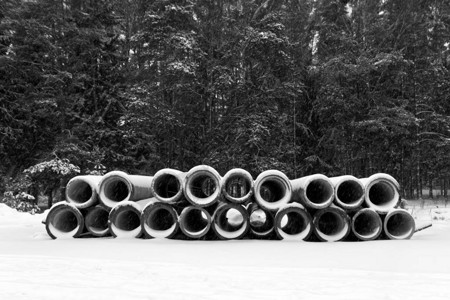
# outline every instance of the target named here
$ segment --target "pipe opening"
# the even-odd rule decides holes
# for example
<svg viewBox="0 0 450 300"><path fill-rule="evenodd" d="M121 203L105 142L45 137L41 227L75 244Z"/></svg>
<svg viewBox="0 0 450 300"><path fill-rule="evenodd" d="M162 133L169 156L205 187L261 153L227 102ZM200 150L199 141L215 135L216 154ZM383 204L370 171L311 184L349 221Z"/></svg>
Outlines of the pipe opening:
<svg viewBox="0 0 450 300"><path fill-rule="evenodd" d="M271 203L279 201L285 196L286 192L286 188L284 184L280 181L275 179L270 179L272 180L267 180L262 183L260 187L260 192L259 190L260 195L264 201Z"/></svg>
<svg viewBox="0 0 450 300"><path fill-rule="evenodd" d="M93 192L92 188L89 184L84 181L80 180L73 180L68 187L67 192L67 197L73 201L74 202L78 203L82 203L86 202L92 198Z"/></svg>
<svg viewBox="0 0 450 300"><path fill-rule="evenodd" d="M50 221L52 227L60 233L69 233L75 230L79 226L78 219L75 213L71 210L59 210L53 214L53 216Z"/></svg>
<svg viewBox="0 0 450 300"><path fill-rule="evenodd" d="M308 221L302 213L298 211L289 211L281 218L280 227L281 230L285 233L289 235L297 235L304 232L304 231L308 229L310 225Z"/></svg>
<svg viewBox="0 0 450 300"><path fill-rule="evenodd" d="M411 237L414 232L415 228L415 222L413 218L407 213L398 212L400 213L395 213L391 215L387 221L385 226L386 232L391 238L398 239L406 239Z"/></svg>
<svg viewBox="0 0 450 300"><path fill-rule="evenodd" d="M231 176L227 181L225 185L225 189L227 194L232 197L235 198L241 198L247 195L249 192L251 188L251 183L245 177L237 175L233 176Z"/></svg>
<svg viewBox="0 0 450 300"><path fill-rule="evenodd" d="M125 231L131 231L141 226L140 217L137 212L131 209L124 209L118 212L117 213L114 222L115 226L119 229Z"/></svg>
<svg viewBox="0 0 450 300"><path fill-rule="evenodd" d="M309 200L310 201L315 204L321 204L327 202L333 195L333 187L328 181L321 179L315 179L310 182L306 188L306 196Z"/></svg>
<svg viewBox="0 0 450 300"><path fill-rule="evenodd" d="M374 205L381 206L387 204L392 201L395 197L396 194L394 189L390 183L383 181L379 181L372 185L369 190L369 196L370 202L374 204Z"/></svg>
<svg viewBox="0 0 450 300"><path fill-rule="evenodd" d="M176 222L170 210L164 207L159 207L154 209L149 212L145 221L147 226L152 229L155 230L160 231L164 231L169 229L173 227Z"/></svg>
<svg viewBox="0 0 450 300"><path fill-rule="evenodd" d="M223 230L229 232L234 232L240 230L244 225L244 217L240 211L234 208L229 208L220 211L215 220L217 225Z"/></svg>
<svg viewBox="0 0 450 300"><path fill-rule="evenodd" d="M155 180L154 187L154 192L159 196L163 198L171 198L178 194L181 188L180 182L176 176L169 174L165 174L153 179Z"/></svg>
<svg viewBox="0 0 450 300"><path fill-rule="evenodd" d="M338 241L344 238L348 234L350 229L349 222L345 216L336 210L328 210L319 212L314 222L316 232L319 238L325 241Z"/></svg>
<svg viewBox="0 0 450 300"><path fill-rule="evenodd" d="M251 226L253 231L257 233L265 233L272 229L274 225L274 219L272 215L271 214L267 214L264 210L260 209L255 209L257 210L252 211L249 217L250 226Z"/></svg>
<svg viewBox="0 0 450 300"><path fill-rule="evenodd" d="M375 239L380 234L382 226L381 220L377 213L373 211L369 211L365 212L362 212L355 216L353 223L353 229L355 233L359 238L366 239Z"/></svg>
<svg viewBox="0 0 450 300"><path fill-rule="evenodd" d="M342 202L346 204L352 204L359 201L363 196L364 194L364 190L358 182L348 180L343 182L338 186L336 194L337 198Z"/></svg>
<svg viewBox="0 0 450 300"><path fill-rule="evenodd" d="M189 234L196 235L202 233L209 228L210 222L209 218L208 217L203 210L195 208L192 208L184 214L180 226L182 226L184 230L188 232Z"/></svg>
<svg viewBox="0 0 450 300"><path fill-rule="evenodd" d="M191 181L190 184L190 189L192 193L192 195L198 198L206 198L210 196L216 191L217 187L217 183L215 179L208 175L203 174L195 176Z"/></svg>
<svg viewBox="0 0 450 300"><path fill-rule="evenodd" d="M126 199L129 195L131 191L130 190L126 182L125 182L121 179L115 178L110 180L105 183L104 193L107 199L108 199L115 202L120 202Z"/></svg>
<svg viewBox="0 0 450 300"><path fill-rule="evenodd" d="M98 207L90 211L86 217L85 221L87 229L91 232L98 234L104 233L108 228L108 224L109 212L103 208L99 208Z"/></svg>

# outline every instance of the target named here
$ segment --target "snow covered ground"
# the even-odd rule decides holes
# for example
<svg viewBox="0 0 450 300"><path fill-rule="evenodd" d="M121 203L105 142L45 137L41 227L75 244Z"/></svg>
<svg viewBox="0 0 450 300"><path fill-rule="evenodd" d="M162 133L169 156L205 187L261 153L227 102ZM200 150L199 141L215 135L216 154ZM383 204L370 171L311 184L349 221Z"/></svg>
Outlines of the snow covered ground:
<svg viewBox="0 0 450 300"><path fill-rule="evenodd" d="M233 299L428 299L450 299L450 209L414 210L418 225L434 222L432 227L416 233L411 240L391 241L320 243L245 240L239 241L185 241L163 240L117 239L112 238L51 240L46 234L41 215L32 215L17 212L0 203L0 299Z"/></svg>

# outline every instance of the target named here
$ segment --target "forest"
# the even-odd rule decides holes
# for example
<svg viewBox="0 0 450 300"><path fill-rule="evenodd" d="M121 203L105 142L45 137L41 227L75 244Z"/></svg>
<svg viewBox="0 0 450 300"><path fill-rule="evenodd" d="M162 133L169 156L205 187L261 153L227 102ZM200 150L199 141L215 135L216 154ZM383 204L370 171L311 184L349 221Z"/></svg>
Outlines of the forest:
<svg viewBox="0 0 450 300"><path fill-rule="evenodd" d="M378 172L389 173L400 181L403 197L408 199L419 198L428 190L427 197L446 196L450 183L450 1L443 0L93 0L1 0L0 6L0 193L52 194L72 175L121 170L134 174L153 174L160 169L168 167L186 171L198 164L209 164L222 174L234 167L244 168L254 176L268 169L279 169L292 179L317 173L333 176L349 174L362 178Z"/></svg>

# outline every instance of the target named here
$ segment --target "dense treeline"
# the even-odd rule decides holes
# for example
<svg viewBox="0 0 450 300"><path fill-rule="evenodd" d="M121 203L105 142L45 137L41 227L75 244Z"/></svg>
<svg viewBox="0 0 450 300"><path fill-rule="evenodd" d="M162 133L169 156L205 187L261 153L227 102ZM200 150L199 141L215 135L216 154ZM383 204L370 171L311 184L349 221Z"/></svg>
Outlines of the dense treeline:
<svg viewBox="0 0 450 300"><path fill-rule="evenodd" d="M352 1L322 0L121 0L2 0L0 7L0 174L3 178L2 189L31 166L57 158L73 164L85 173L100 165L133 173L152 174L164 166L186 170L198 164L209 164L223 174L232 167L244 167L255 176L263 170L275 168L283 171L292 178L319 172L329 175L351 174L362 177L378 172L388 172L400 180L405 197L420 196L423 187L438 184L446 191L450 181L450 2L442 0L356 0Z"/></svg>

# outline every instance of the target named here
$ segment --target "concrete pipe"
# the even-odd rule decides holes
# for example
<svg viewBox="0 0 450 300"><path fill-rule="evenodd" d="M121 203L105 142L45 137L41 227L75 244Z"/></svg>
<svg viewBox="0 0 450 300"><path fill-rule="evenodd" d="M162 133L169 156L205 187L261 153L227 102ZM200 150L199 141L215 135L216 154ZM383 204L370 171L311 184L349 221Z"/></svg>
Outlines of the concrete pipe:
<svg viewBox="0 0 450 300"><path fill-rule="evenodd" d="M154 196L158 201L171 204L176 203L182 201L183 193L183 183L186 173L175 169L166 168L158 171L153 177L152 185L151 186Z"/></svg>
<svg viewBox="0 0 450 300"><path fill-rule="evenodd" d="M97 204L97 206L90 208L86 214L85 219L85 227L93 236L102 237L110 235L108 223L109 217L109 210L103 206Z"/></svg>
<svg viewBox="0 0 450 300"><path fill-rule="evenodd" d="M259 174L255 181L254 186L254 194L256 202L263 208L268 210L275 211L286 205L287 203L291 201L292 193L292 188L291 183L287 176L283 173L277 170L268 170Z"/></svg>
<svg viewBox="0 0 450 300"><path fill-rule="evenodd" d="M258 238L262 238L270 236L274 230L275 223L275 219L273 214L268 210L262 208L256 203L251 203L247 209L249 216L250 230L253 236Z"/></svg>
<svg viewBox="0 0 450 300"><path fill-rule="evenodd" d="M346 210L355 210L359 208L363 204L364 200L364 186L362 182L357 178L348 174L343 176L333 177L330 180L334 187L335 200L335 204Z"/></svg>
<svg viewBox="0 0 450 300"><path fill-rule="evenodd" d="M213 168L209 166L203 165L198 165L200 166L193 167L186 175L183 186L183 191L186 198L190 203L197 206L204 207L210 206L217 202L219 198L221 191L221 177L219 173Z"/></svg>
<svg viewBox="0 0 450 300"><path fill-rule="evenodd" d="M80 176L75 176L67 183L65 193L67 202L71 203L77 208L81 209L93 206L98 202L97 193L98 195L98 186L103 176L89 175L82 175Z"/></svg>
<svg viewBox="0 0 450 300"><path fill-rule="evenodd" d="M130 201L123 201L115 206L109 213L109 219L108 223L111 234L116 238L137 238L142 235L141 218L142 207L139 203Z"/></svg>
<svg viewBox="0 0 450 300"><path fill-rule="evenodd" d="M63 238L75 238L79 237L82 233L84 228L84 219L82 213L73 204L64 202L59 202L51 207L48 213L44 222L48 234L52 239Z"/></svg>
<svg viewBox="0 0 450 300"><path fill-rule="evenodd" d="M403 209L394 209L389 211L386 216L384 220L384 232L389 239L398 240L406 239L410 239L413 235L415 231L415 223L414 219L409 212Z"/></svg>
<svg viewBox="0 0 450 300"><path fill-rule="evenodd" d="M222 203L216 209L213 216L212 227L214 231L220 239L239 239L243 237L248 232L249 228L249 219L248 214L246 210L242 205L230 203Z"/></svg>
<svg viewBox="0 0 450 300"><path fill-rule="evenodd" d="M355 236L360 240L364 241L368 241L377 239L380 235L382 231L383 227L383 223L379 214L375 210L368 208L363 208L355 213L352 219L352 231Z"/></svg>
<svg viewBox="0 0 450 300"><path fill-rule="evenodd" d="M334 242L339 241L345 239L350 232L351 228L351 222L350 218L346 212L342 209L334 205L323 209L316 212L313 219L314 231L319 240L329 242Z"/></svg>
<svg viewBox="0 0 450 300"><path fill-rule="evenodd" d="M308 208L318 209L322 209L330 206L333 201L335 195L333 183L331 181L328 177L322 174L315 174L296 179L291 181L292 186L293 190L293 200L298 201Z"/></svg>
<svg viewBox="0 0 450 300"><path fill-rule="evenodd" d="M130 175L121 171L112 171L103 176L103 177L99 184L99 197L102 204L109 208L112 208L122 201L136 201L153 197L153 193L151 187L153 179L153 176Z"/></svg>
<svg viewBox="0 0 450 300"><path fill-rule="evenodd" d="M243 169L235 168L228 171L222 179L221 185L222 187L222 195L229 201L233 203L242 204L246 202L250 199L253 194L254 182L252 177L250 173Z"/></svg>
<svg viewBox="0 0 450 300"><path fill-rule="evenodd" d="M275 231L278 237L283 240L291 240L300 241L308 239L311 234L313 230L312 221L311 215L307 211L301 204L297 203L290 203L278 211L275 217Z"/></svg>
<svg viewBox="0 0 450 300"><path fill-rule="evenodd" d="M206 235L210 229L212 220L211 216L208 211L201 207L195 206L189 206L184 208L180 215L179 222L180 228L184 235L190 238L195 239L199 239Z"/></svg>
<svg viewBox="0 0 450 300"><path fill-rule="evenodd" d="M399 183L391 176L387 174L382 173L378 173L366 178L361 179L361 180L365 187L365 202L368 207L372 208L381 214L385 214L395 207L396 207L400 199L399 188Z"/></svg>
<svg viewBox="0 0 450 300"><path fill-rule="evenodd" d="M179 226L178 221L178 215L174 207L167 203L152 201L146 205L142 212L141 217L141 225L147 238L171 238L175 235L177 231Z"/></svg>

